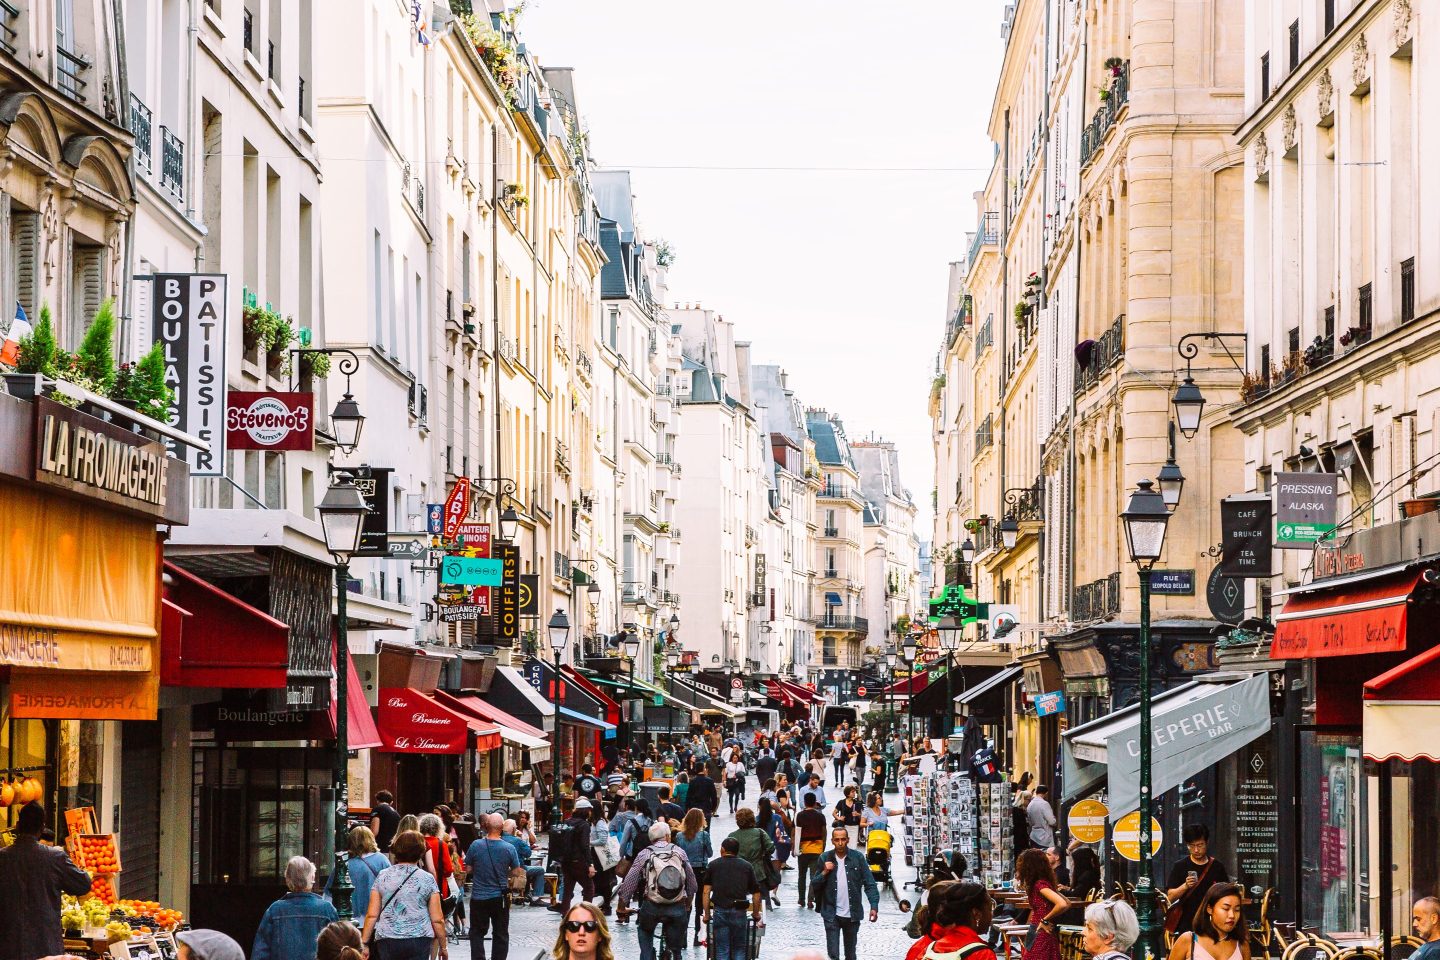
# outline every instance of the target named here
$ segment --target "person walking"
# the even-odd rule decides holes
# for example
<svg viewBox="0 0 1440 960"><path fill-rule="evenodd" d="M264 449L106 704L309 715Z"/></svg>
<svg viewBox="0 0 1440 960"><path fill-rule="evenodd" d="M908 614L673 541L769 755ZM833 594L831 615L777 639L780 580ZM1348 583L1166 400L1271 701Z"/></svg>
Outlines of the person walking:
<svg viewBox="0 0 1440 960"><path fill-rule="evenodd" d="M816 798L817 804L822 810L828 807L828 801L818 773L812 772L809 776L808 785L800 790L799 802L803 805L807 796L813 794Z"/></svg>
<svg viewBox="0 0 1440 960"><path fill-rule="evenodd" d="M342 920L328 925L322 930L317 939L316 960L364 960L365 948L358 925Z"/></svg>
<svg viewBox="0 0 1440 960"><path fill-rule="evenodd" d="M393 794L387 790L382 790L375 793L370 824L370 829L375 838L379 852L388 854L391 842L396 834L401 817L393 805L394 801Z"/></svg>
<svg viewBox="0 0 1440 960"><path fill-rule="evenodd" d="M829 960L841 960L841 949L843 941L844 960L856 960L858 935L862 912L862 891L870 906L868 918L872 924L878 919L879 890L863 854L850 848L849 834L844 828L834 828L831 833L832 849L824 853L816 864L816 871L809 890L809 900L818 907L824 922Z"/></svg>
<svg viewBox="0 0 1440 960"><path fill-rule="evenodd" d="M1094 960L1129 960L1128 952L1139 936L1138 922L1134 910L1123 900L1106 900L1087 904L1085 908L1082 935L1082 948Z"/></svg>
<svg viewBox="0 0 1440 960"><path fill-rule="evenodd" d="M697 810L691 810L685 814L681 830L673 839L674 843L684 851L696 876L698 885L703 888L705 884L707 867L713 856L712 842L702 814ZM701 931L702 900L696 897L693 908L696 947L702 944Z"/></svg>
<svg viewBox="0 0 1440 960"><path fill-rule="evenodd" d="M455 869L449 838L444 833L443 819L434 813L424 815L419 818L420 832L425 841L427 849L423 864L435 879L442 898L442 912L448 920L456 908L460 891L458 881L452 891L451 884Z"/></svg>
<svg viewBox="0 0 1440 960"><path fill-rule="evenodd" d="M868 748L862 736L857 733L851 745L852 753L852 765L854 783L858 790L863 783L866 771L868 756Z"/></svg>
<svg viewBox="0 0 1440 960"><path fill-rule="evenodd" d="M739 842L732 837L722 841L720 857L708 865L704 889L704 918L707 928L713 924L714 960L748 960L748 928L746 909L748 904L751 919L758 925L762 922L761 889L752 868L739 857Z"/></svg>
<svg viewBox="0 0 1440 960"><path fill-rule="evenodd" d="M807 887L816 862L824 852L826 833L828 825L826 815L819 809L815 796L807 796L806 807L795 816L795 832L798 837L798 904L803 907L807 902Z"/></svg>
<svg viewBox="0 0 1440 960"><path fill-rule="evenodd" d="M859 829L861 821L861 806L859 801L857 787L853 784L845 787L842 799L836 804L832 813L832 827L845 827L851 838L851 849L860 849L859 840Z"/></svg>
<svg viewBox="0 0 1440 960"><path fill-rule="evenodd" d="M1029 922L1032 932L1029 945L1022 954L1022 960L1060 960L1060 945L1055 921L1069 906L1069 901L1057 889L1058 883L1044 848L1031 848L1022 852L1017 859L1015 874L1016 884L1026 893L1030 909Z"/></svg>
<svg viewBox="0 0 1440 960"><path fill-rule="evenodd" d="M872 791L867 798L865 807L860 814L860 844L862 848L870 831L874 829L889 829L889 817L894 816L901 816L904 812L903 808L886 808L883 804L883 794L878 791Z"/></svg>
<svg viewBox="0 0 1440 960"><path fill-rule="evenodd" d="M774 874L773 862L774 844L768 833L757 822L756 812L747 806L737 810L736 819L737 828L729 835L739 843L738 856L751 865L764 896L768 902L770 893L778 884L778 875Z"/></svg>
<svg viewBox="0 0 1440 960"><path fill-rule="evenodd" d="M1012 830L1015 850L1017 855L1030 847L1027 808L1033 796L1027 791L1022 789L1015 793L1012 808Z"/></svg>
<svg viewBox="0 0 1440 960"><path fill-rule="evenodd" d="M596 871L591 861L591 818L592 806L589 800L582 797L575 801L570 818L563 822L564 832L556 841L558 848L552 854L561 867L562 880L559 903L553 908L563 913L574 889L578 886L582 894L582 899L588 902L595 898L594 876ZM472 932L475 925L472 920Z"/></svg>
<svg viewBox="0 0 1440 960"><path fill-rule="evenodd" d="M368 904L371 886L379 873L391 866L389 858L378 850L378 845L371 830L364 826L355 826L348 833L348 850L347 869L352 885L352 908L353 918L357 923L363 921ZM325 888L325 898L330 901L335 873L332 871Z"/></svg>
<svg viewBox="0 0 1440 960"><path fill-rule="evenodd" d="M1045 850L1055 845L1056 816L1048 798L1049 788L1042 784L1035 787L1034 795L1026 808L1026 818L1031 845Z"/></svg>
<svg viewBox="0 0 1440 960"><path fill-rule="evenodd" d="M610 932L607 921L599 909L588 903L578 903L567 912L560 923L556 941L551 952L552 960L615 960Z"/></svg>
<svg viewBox="0 0 1440 960"><path fill-rule="evenodd" d="M1412 925L1417 937L1424 942L1411 956L1411 960L1440 960L1440 900L1435 897L1427 896L1415 902L1412 908Z"/></svg>
<svg viewBox="0 0 1440 960"><path fill-rule="evenodd" d="M729 800L730 814L734 815L744 797L745 792L746 768L741 758L738 750L734 750L725 765L724 770L725 789Z"/></svg>
<svg viewBox="0 0 1440 960"><path fill-rule="evenodd" d="M654 934L657 927L663 925L663 942L668 943L677 954L662 960L679 960L678 951L683 948L690 905L698 890L696 877L685 852L671 841L671 829L667 823L657 821L649 829L649 844L636 857L617 894L618 910L625 911L631 898L640 897L638 928L640 939L640 960L655 960Z"/></svg>
<svg viewBox="0 0 1440 960"><path fill-rule="evenodd" d="M718 808L719 798L715 782L705 771L703 765L697 765L686 795L685 809L700 809L707 819L707 824Z"/></svg>
<svg viewBox="0 0 1440 960"><path fill-rule="evenodd" d="M774 777L778 767L779 761L774 752L762 741L761 752L754 765L754 772L758 783L763 784Z"/></svg>
<svg viewBox="0 0 1440 960"><path fill-rule="evenodd" d="M0 888L7 892L0 899L0 957L4 960L23 960L64 954L61 914L61 894L80 896L91 892L91 877L72 862L62 847L46 846L39 841L47 813L40 803L31 802L20 808L14 829L15 839L11 846L0 850Z"/></svg>
<svg viewBox="0 0 1440 960"><path fill-rule="evenodd" d="M1176 938L1166 960L1251 960L1248 931L1242 908L1244 889L1239 884L1213 883L1207 889L1194 916L1192 929Z"/></svg>
<svg viewBox="0 0 1440 960"><path fill-rule="evenodd" d="M790 832L783 819L771 802L763 799L757 804L756 817L756 824L771 839L772 851L770 861L771 875L776 881L774 888L778 888L778 880L791 851ZM777 908L780 904L772 889L767 891L766 898L770 906Z"/></svg>
<svg viewBox="0 0 1440 960"><path fill-rule="evenodd" d="M485 834L471 843L465 855L465 862L471 877L470 912L470 937L472 957L476 960L485 960L485 936L493 929L493 960L507 960L509 944L509 908L508 891L512 874L521 873L522 867L515 847L505 841L502 832L502 821L498 813L481 816ZM581 833L581 837L588 847L588 834Z"/></svg>
<svg viewBox="0 0 1440 960"><path fill-rule="evenodd" d="M845 771L849 761L849 746L838 728L834 733L834 740L831 753L834 776L834 786L838 788L842 787Z"/></svg>
<svg viewBox="0 0 1440 960"><path fill-rule="evenodd" d="M314 960L317 940L321 929L340 918L333 905L313 891L316 875L316 866L302 855L289 859L285 869L286 894L267 909L258 926L251 953L252 960Z"/></svg>
<svg viewBox="0 0 1440 960"><path fill-rule="evenodd" d="M1165 915L1165 929L1178 935L1190 931L1197 911L1211 885L1218 883L1228 883L1230 879L1223 863L1208 854L1209 828L1203 824L1189 824L1183 829L1182 838L1189 855L1172 866L1165 883L1165 892L1172 905Z"/></svg>
<svg viewBox="0 0 1440 960"><path fill-rule="evenodd" d="M422 866L427 844L417 831L403 831L396 834L391 845L392 867L382 872L373 883L362 932L362 940L373 945L372 953L387 960L431 960L435 957L448 958L448 945L438 887L433 876Z"/></svg>

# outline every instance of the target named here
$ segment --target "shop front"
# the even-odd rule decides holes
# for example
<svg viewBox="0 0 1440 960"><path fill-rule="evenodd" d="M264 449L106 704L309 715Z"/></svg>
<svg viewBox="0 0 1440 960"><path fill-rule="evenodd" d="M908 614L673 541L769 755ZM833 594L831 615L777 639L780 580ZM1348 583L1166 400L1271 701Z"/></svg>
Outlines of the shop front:
<svg viewBox="0 0 1440 960"><path fill-rule="evenodd" d="M157 524L185 525L189 519L189 477L186 463L169 457L160 441L41 397L31 402L0 394L0 531L6 575L0 581L0 781L11 800L0 812L0 831L8 831L26 802L43 804L60 843L68 843L77 811L120 845L152 838L159 832L159 809L135 800L155 790L153 765L128 763L127 749L137 756L153 742L160 703L161 545ZM154 881L153 842L148 858L137 853L126 878L105 878L123 896Z"/></svg>
<svg viewBox="0 0 1440 960"><path fill-rule="evenodd" d="M590 693L584 686L555 668L554 664L530 656L523 666L523 677L542 697L555 705L555 730L552 739L552 764L557 780L566 773L578 773L584 764L590 764L598 771L603 760L604 743L616 740L617 726L606 719L613 700L608 704Z"/></svg>
<svg viewBox="0 0 1440 960"><path fill-rule="evenodd" d="M533 783L539 765L550 758L550 744L545 732L507 713L478 696L436 691L435 698L440 704L483 723L493 724L499 733L499 743L486 750L476 748L469 757L468 768L473 776L468 809L476 813L499 813L509 817L522 810L534 813Z"/></svg>

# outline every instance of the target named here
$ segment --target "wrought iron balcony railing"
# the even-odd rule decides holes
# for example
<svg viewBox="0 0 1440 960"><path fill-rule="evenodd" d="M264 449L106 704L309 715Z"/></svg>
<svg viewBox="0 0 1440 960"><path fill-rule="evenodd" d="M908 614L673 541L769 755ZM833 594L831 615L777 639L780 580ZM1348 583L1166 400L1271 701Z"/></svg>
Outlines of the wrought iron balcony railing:
<svg viewBox="0 0 1440 960"><path fill-rule="evenodd" d="M1077 396L1096 384L1107 371L1118 364L1124 356L1125 347L1124 340L1125 314L1121 314L1099 338L1093 341L1083 363L1077 358L1074 376L1073 392Z"/></svg>
<svg viewBox="0 0 1440 960"><path fill-rule="evenodd" d="M1098 580L1075 587L1072 594L1071 619L1075 621L1095 620L1120 612L1120 572Z"/></svg>
<svg viewBox="0 0 1440 960"><path fill-rule="evenodd" d="M152 141L153 121L152 111L132 92L130 99L130 127L135 139L134 154L137 171L147 177L153 173L153 145Z"/></svg>
<svg viewBox="0 0 1440 960"><path fill-rule="evenodd" d="M160 188L170 193L177 203L184 200L184 143L170 129L162 125L160 129L161 137L161 165Z"/></svg>

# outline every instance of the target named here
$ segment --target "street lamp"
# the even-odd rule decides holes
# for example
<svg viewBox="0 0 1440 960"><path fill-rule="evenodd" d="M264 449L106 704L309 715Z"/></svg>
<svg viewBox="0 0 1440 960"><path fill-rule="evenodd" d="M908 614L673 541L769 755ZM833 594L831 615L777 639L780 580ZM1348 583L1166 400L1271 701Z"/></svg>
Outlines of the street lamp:
<svg viewBox="0 0 1440 960"><path fill-rule="evenodd" d="M507 542L513 542L516 535L519 517L513 505L508 503L506 508L499 516L500 540Z"/></svg>
<svg viewBox="0 0 1440 960"><path fill-rule="evenodd" d="M342 471L336 474L321 503L317 505L327 548L335 561L336 599L336 698L335 711L336 745L333 769L335 800L335 870L332 883L332 902L341 917L351 917L353 886L347 867L348 772L348 637L347 622L348 564L359 547L368 506L350 474Z"/></svg>
<svg viewBox="0 0 1440 960"><path fill-rule="evenodd" d="M941 735L948 737L953 731L953 723L954 717L952 679L954 666L953 657L958 641L958 636L963 627L953 617L948 619L948 623L942 621L938 628L941 644L946 653L945 681L946 685L946 717L941 729Z"/></svg>
<svg viewBox="0 0 1440 960"><path fill-rule="evenodd" d="M906 635L902 643L903 657L909 668L909 680L910 692L913 697L914 689L914 681L918 648L918 640L916 635L912 633ZM907 736L913 735L913 713L910 708L911 699L906 698L906 707L907 721L906 726Z"/></svg>
<svg viewBox="0 0 1440 960"><path fill-rule="evenodd" d="M560 657L567 644L571 625L568 617L562 608L557 608L547 624L549 640L552 649L557 670L560 664Z"/></svg>
<svg viewBox="0 0 1440 960"><path fill-rule="evenodd" d="M1191 362L1198 356L1199 345L1192 341L1201 340L1211 343L1218 343L1237 370L1243 375L1245 370L1226 344L1226 340L1237 339L1248 344L1248 335L1243 332L1204 332L1183 335L1177 344L1177 353L1187 361L1186 375L1173 396L1172 400L1180 430L1188 440L1193 438L1199 429L1205 403L1205 397L1193 380Z"/></svg>
<svg viewBox="0 0 1440 960"><path fill-rule="evenodd" d="M1172 421L1169 425L1169 457L1157 475L1157 484L1167 509L1173 513L1180 501L1185 479L1176 461L1175 425Z"/></svg>
<svg viewBox="0 0 1440 960"><path fill-rule="evenodd" d="M961 561L968 566L973 563L976 551L974 542L971 538L967 537L960 547Z"/></svg>
<svg viewBox="0 0 1440 960"><path fill-rule="evenodd" d="M1152 701L1150 677L1152 650L1150 619L1150 571L1162 554L1170 512L1161 494L1155 491L1150 480L1141 480L1122 515L1129 555L1139 570L1140 602L1140 720L1139 845L1140 869L1136 887L1140 941L1144 946L1143 960L1150 960L1155 950L1154 902L1151 823L1152 813L1151 769L1152 741Z"/></svg>
<svg viewBox="0 0 1440 960"><path fill-rule="evenodd" d="M1003 548L1007 551L1013 550L1018 540L1019 524L1012 515L1007 515L998 526Z"/></svg>
<svg viewBox="0 0 1440 960"><path fill-rule="evenodd" d="M307 356L324 355L328 357L338 357L336 368L346 379L344 394L332 412L330 426L332 438L342 453L348 456L356 450L365 419L351 393L351 376L358 371L359 358L352 350L341 348L297 348L289 351L291 376L290 388L293 392L297 387L301 366L300 360Z"/></svg>
<svg viewBox="0 0 1440 960"><path fill-rule="evenodd" d="M623 652L629 661L629 700L632 717L630 721L630 736L634 735L633 720L634 702L637 698L634 684L636 659L640 651L641 641L639 635L629 628L625 628L620 635L620 645Z"/></svg>
<svg viewBox="0 0 1440 960"><path fill-rule="evenodd" d="M680 628L680 620L677 613L672 613L669 623L670 633L675 633Z"/></svg>

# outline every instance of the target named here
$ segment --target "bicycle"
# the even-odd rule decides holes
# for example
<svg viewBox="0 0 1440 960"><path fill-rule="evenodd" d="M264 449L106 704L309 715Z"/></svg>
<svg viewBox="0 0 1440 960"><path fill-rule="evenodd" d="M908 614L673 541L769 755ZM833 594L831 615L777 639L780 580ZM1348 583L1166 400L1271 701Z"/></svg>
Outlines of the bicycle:
<svg viewBox="0 0 1440 960"><path fill-rule="evenodd" d="M664 918L658 919L654 933L659 933L660 941L659 949L656 955L656 960L682 960L682 953L686 946L685 936L688 931L688 916L685 930L681 935L678 944L672 942L669 937L668 926ZM621 909L617 907L616 912L617 922L626 923L632 914L638 915L638 910ZM642 938L646 937L645 932L639 926L637 918L637 934Z"/></svg>

